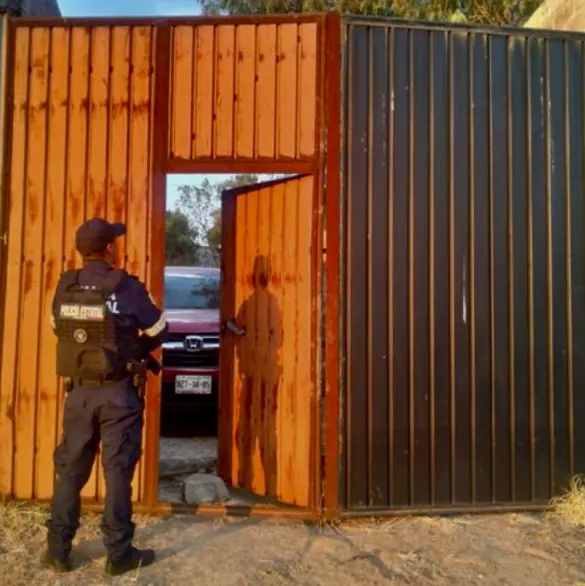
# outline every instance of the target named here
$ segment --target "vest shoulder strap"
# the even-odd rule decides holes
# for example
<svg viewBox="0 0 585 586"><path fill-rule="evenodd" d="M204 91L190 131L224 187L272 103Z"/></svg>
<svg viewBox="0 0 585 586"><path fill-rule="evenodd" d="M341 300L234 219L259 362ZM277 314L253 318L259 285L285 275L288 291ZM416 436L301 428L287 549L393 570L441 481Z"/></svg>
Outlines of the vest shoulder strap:
<svg viewBox="0 0 585 586"><path fill-rule="evenodd" d="M71 286L78 284L78 280L81 269L73 269L64 272L61 276L59 285L64 290Z"/></svg>
<svg viewBox="0 0 585 586"><path fill-rule="evenodd" d="M120 283L126 275L126 271L119 269L114 269L109 272L104 285L104 292L107 298L116 291Z"/></svg>

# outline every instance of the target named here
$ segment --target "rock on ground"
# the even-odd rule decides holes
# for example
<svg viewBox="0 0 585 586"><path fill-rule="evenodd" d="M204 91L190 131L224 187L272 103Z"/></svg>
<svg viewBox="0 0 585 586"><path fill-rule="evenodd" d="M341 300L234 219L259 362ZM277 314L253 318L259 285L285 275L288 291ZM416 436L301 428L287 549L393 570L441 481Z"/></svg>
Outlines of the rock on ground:
<svg viewBox="0 0 585 586"><path fill-rule="evenodd" d="M230 494L223 480L215 475L197 473L189 476L184 480L183 489L183 500L188 504L211 504L227 502L230 498Z"/></svg>

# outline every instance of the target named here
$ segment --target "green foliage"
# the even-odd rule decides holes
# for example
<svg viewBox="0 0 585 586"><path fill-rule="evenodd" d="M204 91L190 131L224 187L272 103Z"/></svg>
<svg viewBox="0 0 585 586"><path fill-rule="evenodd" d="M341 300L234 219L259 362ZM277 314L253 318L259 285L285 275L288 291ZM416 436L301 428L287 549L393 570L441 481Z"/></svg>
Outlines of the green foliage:
<svg viewBox="0 0 585 586"><path fill-rule="evenodd" d="M166 211L166 232L165 255L165 263L169 266L192 265L197 263L197 259L198 247L195 240L197 235L195 230L190 226L188 219L181 211Z"/></svg>
<svg viewBox="0 0 585 586"><path fill-rule="evenodd" d="M212 224L210 228L207 233L207 239L210 247L214 249L219 249L221 245L221 212L217 209L212 215Z"/></svg>
<svg viewBox="0 0 585 586"><path fill-rule="evenodd" d="M269 14L315 12L336 10L344 14L353 14L392 17L421 20L435 20L516 26L521 25L538 7L543 0L201 0L202 11L207 14Z"/></svg>

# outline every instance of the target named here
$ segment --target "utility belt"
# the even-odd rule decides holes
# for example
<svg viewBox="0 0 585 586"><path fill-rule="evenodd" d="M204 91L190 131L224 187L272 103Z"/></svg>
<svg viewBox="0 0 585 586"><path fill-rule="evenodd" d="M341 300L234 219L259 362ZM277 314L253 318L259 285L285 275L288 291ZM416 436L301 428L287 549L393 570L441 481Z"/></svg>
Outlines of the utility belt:
<svg viewBox="0 0 585 586"><path fill-rule="evenodd" d="M96 379L72 377L64 379L64 386L65 392L69 392L77 386L106 386L118 384L124 381L129 382L136 392L142 397L144 393L144 388L146 383L147 377L148 364L146 360L131 360L126 363L126 372L111 376Z"/></svg>
<svg viewBox="0 0 585 586"><path fill-rule="evenodd" d="M122 377L118 378L95 379L85 378L66 378L65 380L69 381L73 386L107 386L116 385L121 382L129 380L130 377Z"/></svg>

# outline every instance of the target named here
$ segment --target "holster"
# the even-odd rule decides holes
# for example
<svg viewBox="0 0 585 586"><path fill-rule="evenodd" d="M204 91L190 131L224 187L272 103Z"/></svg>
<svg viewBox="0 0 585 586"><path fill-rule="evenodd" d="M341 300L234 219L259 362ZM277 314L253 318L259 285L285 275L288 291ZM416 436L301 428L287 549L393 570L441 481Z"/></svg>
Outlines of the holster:
<svg viewBox="0 0 585 586"><path fill-rule="evenodd" d="M144 396L147 379L147 374L148 368L146 360L132 360L127 362L127 369L132 377L132 383L137 393L141 398Z"/></svg>

